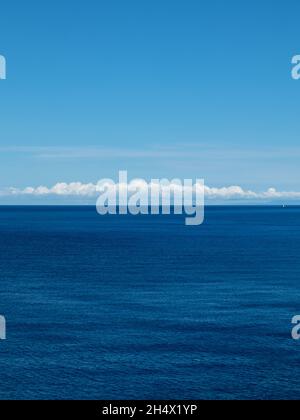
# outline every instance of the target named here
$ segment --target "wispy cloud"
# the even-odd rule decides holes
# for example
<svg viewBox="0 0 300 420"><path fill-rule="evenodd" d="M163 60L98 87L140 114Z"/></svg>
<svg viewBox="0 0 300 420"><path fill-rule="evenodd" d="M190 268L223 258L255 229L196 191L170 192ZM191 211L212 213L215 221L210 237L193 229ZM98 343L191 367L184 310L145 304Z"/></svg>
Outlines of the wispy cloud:
<svg viewBox="0 0 300 420"><path fill-rule="evenodd" d="M213 147L206 143L196 144L181 143L167 146L153 145L142 149L130 147L123 148L119 147L108 147L92 146L78 147L56 146L50 147L28 146L14 146L0 147L0 154L20 154L42 159L115 159L119 158L134 159L144 158L155 159L176 158L180 159L189 158L234 159L265 159L300 158L300 147L291 148L279 147L265 148L261 147L245 148L231 144L226 147L214 146Z"/></svg>
<svg viewBox="0 0 300 420"><path fill-rule="evenodd" d="M117 148L88 146L86 147L0 147L0 153L4 153L28 155L35 158L48 159L105 159L109 158L113 159L120 158L134 159L145 158L162 158L191 157L194 155L194 151L187 148L185 150L180 147L159 147L161 146L140 149L136 148Z"/></svg>

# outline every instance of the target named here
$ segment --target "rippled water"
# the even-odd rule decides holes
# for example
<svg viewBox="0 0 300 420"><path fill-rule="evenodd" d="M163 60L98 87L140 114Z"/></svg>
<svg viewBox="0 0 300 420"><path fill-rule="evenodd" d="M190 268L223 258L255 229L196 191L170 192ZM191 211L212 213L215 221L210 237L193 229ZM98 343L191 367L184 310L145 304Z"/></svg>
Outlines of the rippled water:
<svg viewBox="0 0 300 420"><path fill-rule="evenodd" d="M0 341L0 399L8 399L132 399L300 398L300 343L291 339L291 318L300 311L300 207L207 207L205 225L198 227L186 227L182 216L98 216L92 207L0 207L0 313L7 319L7 341Z"/></svg>

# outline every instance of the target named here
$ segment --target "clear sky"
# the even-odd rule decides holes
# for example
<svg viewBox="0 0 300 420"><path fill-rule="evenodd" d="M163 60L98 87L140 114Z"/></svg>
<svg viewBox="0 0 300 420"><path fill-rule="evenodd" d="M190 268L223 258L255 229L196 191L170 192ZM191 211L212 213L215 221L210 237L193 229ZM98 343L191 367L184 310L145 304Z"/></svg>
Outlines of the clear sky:
<svg viewBox="0 0 300 420"><path fill-rule="evenodd" d="M300 52L299 20L300 0L254 0L250 1L232 0L87 0L13 1L1 3L0 52L7 60L7 80L0 82L0 191L13 187L20 189L42 185L50 187L59 182L96 183L100 178L117 177L119 169L127 169L132 177L156 178L160 177L203 178L210 187L228 187L234 184L255 191L263 191L271 187L284 191L300 191L300 117L300 82L291 78L291 58ZM16 198L0 194L0 203L15 202Z"/></svg>

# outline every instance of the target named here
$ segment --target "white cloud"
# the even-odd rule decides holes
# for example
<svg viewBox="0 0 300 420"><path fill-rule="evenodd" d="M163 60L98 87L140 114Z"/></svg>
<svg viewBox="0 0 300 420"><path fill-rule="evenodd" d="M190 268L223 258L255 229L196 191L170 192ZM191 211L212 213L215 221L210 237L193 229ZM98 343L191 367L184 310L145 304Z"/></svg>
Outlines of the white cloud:
<svg viewBox="0 0 300 420"><path fill-rule="evenodd" d="M12 187L0 192L0 196L32 196L41 197L45 196L78 197L97 197L101 190L99 184L88 183L86 184L79 182L75 182L71 183L58 183L51 187L42 186L34 187L29 187L22 189ZM291 200L300 199L300 191L280 191L274 188L269 188L267 191L257 192L245 189L239 186L233 186L218 188L206 186L204 188L205 196L207 200L243 200L247 201L256 200L279 200L277 199ZM134 188L139 185L136 181L129 184L129 191L134 191ZM176 183L171 186L175 189L179 188ZM117 187L122 189L122 184ZM198 188L202 188L200 185Z"/></svg>

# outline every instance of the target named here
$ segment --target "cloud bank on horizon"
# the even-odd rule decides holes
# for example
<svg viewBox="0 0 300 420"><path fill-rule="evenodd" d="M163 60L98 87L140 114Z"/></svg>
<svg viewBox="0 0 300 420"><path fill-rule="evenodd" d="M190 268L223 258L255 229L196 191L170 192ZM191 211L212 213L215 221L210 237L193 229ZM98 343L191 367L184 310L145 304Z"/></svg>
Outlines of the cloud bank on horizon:
<svg viewBox="0 0 300 420"><path fill-rule="evenodd" d="M68 183L60 182L51 187L44 186L32 187L27 187L23 189L12 187L0 191L0 197L19 197L23 196L32 197L73 197L90 198L97 197L102 190L99 186L99 183L86 183L76 182ZM270 188L264 191L258 192L242 188L241 186L215 187L211 187L204 185L204 194L206 199L211 200L243 200L247 201L264 200L300 200L300 191L280 191L275 188ZM129 192L133 192L139 187L139 183L136 181L128 184L127 189L128 187ZM171 188L178 189L178 184L171 184ZM117 188L122 188L121 184L116 184ZM107 188L113 188L111 185L107 184ZM148 189L152 183L148 183ZM200 184L198 188L203 188Z"/></svg>

